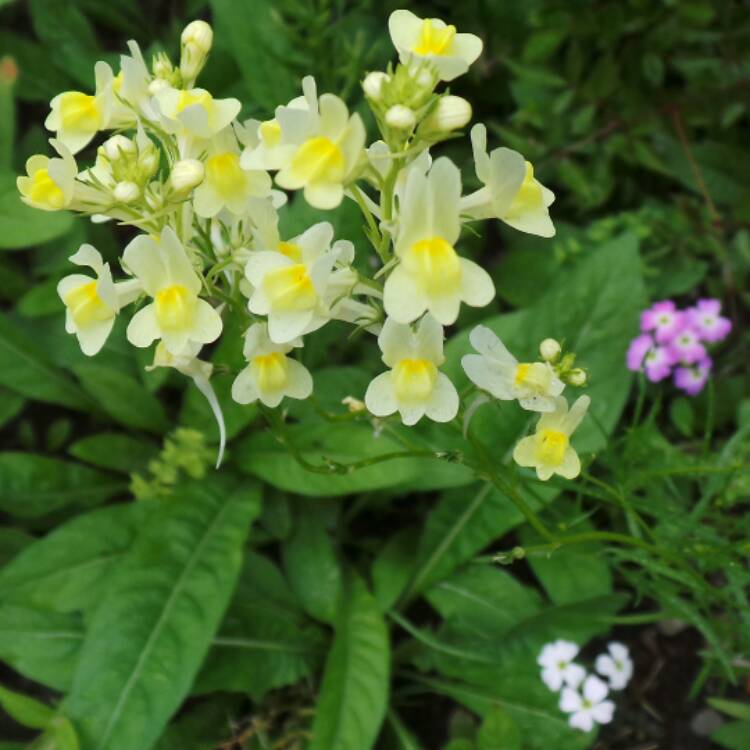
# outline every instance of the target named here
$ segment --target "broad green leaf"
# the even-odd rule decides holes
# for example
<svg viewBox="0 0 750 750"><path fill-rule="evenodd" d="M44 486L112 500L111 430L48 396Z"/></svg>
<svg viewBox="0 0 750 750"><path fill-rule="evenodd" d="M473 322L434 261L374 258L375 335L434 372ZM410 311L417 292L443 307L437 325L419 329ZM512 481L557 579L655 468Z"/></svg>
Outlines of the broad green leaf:
<svg viewBox="0 0 750 750"><path fill-rule="evenodd" d="M318 501L302 500L296 504L294 519L294 530L291 536L282 546L284 566L289 583L306 612L316 619L332 624L336 617L342 586L341 568L333 542L327 528L329 518L336 516L326 511L337 510Z"/></svg>
<svg viewBox="0 0 750 750"><path fill-rule="evenodd" d="M259 492L253 484L239 484L227 475L215 475L203 482L185 482L150 520L109 581L107 593L92 617L72 686L64 706L80 732L83 750L143 750L152 746L186 695L204 658L230 599L241 565L242 551L251 520L259 513Z"/></svg>
<svg viewBox="0 0 750 750"><path fill-rule="evenodd" d="M0 453L0 509L12 515L24 518L33 518L53 512L69 505L84 507L98 504L110 497L125 490L127 486L122 479L79 464L29 453L15 452Z"/></svg>
<svg viewBox="0 0 750 750"><path fill-rule="evenodd" d="M0 527L0 566L5 566L19 553L27 546L35 541L34 537L20 529L9 527ZM0 575L3 569L0 567Z"/></svg>
<svg viewBox="0 0 750 750"><path fill-rule="evenodd" d="M521 750L521 735L517 725L509 713L500 708L493 708L485 715L477 737L477 750Z"/></svg>
<svg viewBox="0 0 750 750"><path fill-rule="evenodd" d="M25 695L10 690L0 685L0 705L15 721L24 726L35 729L45 729L55 714L54 710L42 703Z"/></svg>
<svg viewBox="0 0 750 750"><path fill-rule="evenodd" d="M155 746L155 750L216 750L234 734L233 727L243 716L242 696L231 696L224 693L211 699L197 703L193 701L188 710L182 712L179 718L172 722Z"/></svg>
<svg viewBox="0 0 750 750"><path fill-rule="evenodd" d="M141 437L136 438L126 434L111 432L92 435L81 438L68 447L68 451L73 457L100 468L127 474L143 469L149 461L158 454L159 448L156 443Z"/></svg>
<svg viewBox="0 0 750 750"><path fill-rule="evenodd" d="M726 723L721 726L711 734L711 740L724 748L731 750L746 750L750 745L750 721L736 721Z"/></svg>
<svg viewBox="0 0 750 750"><path fill-rule="evenodd" d="M352 577L342 598L336 626L336 635L327 659L313 724L310 750L368 750L373 747L386 711L389 683L390 652L387 628L376 602L360 579Z"/></svg>
<svg viewBox="0 0 750 750"><path fill-rule="evenodd" d="M22 396L3 387L0 387L0 428L17 416L25 404L25 400Z"/></svg>
<svg viewBox="0 0 750 750"><path fill-rule="evenodd" d="M402 594L409 582L414 561L414 556L418 541L418 530L410 528L402 528L393 535L385 544L373 563L371 574L375 597L383 612L388 611Z"/></svg>
<svg viewBox="0 0 750 750"><path fill-rule="evenodd" d="M750 722L750 703L724 699L720 698L709 698L708 703L714 708L731 717L745 721Z"/></svg>

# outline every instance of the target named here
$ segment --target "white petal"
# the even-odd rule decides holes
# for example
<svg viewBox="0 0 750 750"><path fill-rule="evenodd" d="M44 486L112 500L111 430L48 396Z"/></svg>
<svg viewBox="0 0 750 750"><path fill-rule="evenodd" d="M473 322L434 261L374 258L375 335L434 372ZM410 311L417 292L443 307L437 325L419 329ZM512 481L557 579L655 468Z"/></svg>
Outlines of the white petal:
<svg viewBox="0 0 750 750"><path fill-rule="evenodd" d="M99 352L105 343L114 325L114 316L107 321L98 321L84 328L78 328L76 335L83 353L88 356L93 356Z"/></svg>
<svg viewBox="0 0 750 750"><path fill-rule="evenodd" d="M422 20L413 13L404 9L400 9L392 12L389 18L388 25L390 35L394 45L399 52L410 49L414 43L420 31Z"/></svg>
<svg viewBox="0 0 750 750"><path fill-rule="evenodd" d="M550 666L543 669L541 677L546 686L552 691L556 692L559 691L563 684L563 680L561 672L555 666Z"/></svg>
<svg viewBox="0 0 750 750"><path fill-rule="evenodd" d="M583 710L572 714L569 718L569 724L571 727L579 729L585 732L591 731L594 725L593 718L588 710Z"/></svg>
<svg viewBox="0 0 750 750"><path fill-rule="evenodd" d="M430 399L426 406L425 414L434 421L442 423L451 421L457 414L459 406L459 397L454 385L446 375L442 373L438 373L437 379Z"/></svg>
<svg viewBox="0 0 750 750"><path fill-rule="evenodd" d="M595 661L595 670L601 675L608 677L614 675L617 671L614 661L608 654L600 654Z"/></svg>
<svg viewBox="0 0 750 750"><path fill-rule="evenodd" d="M491 278L487 272L477 264L465 258L460 258L459 261L461 265L462 272L461 289L461 299L470 306L477 307L482 307L490 303L495 295L495 288Z"/></svg>
<svg viewBox="0 0 750 750"><path fill-rule="evenodd" d="M414 356L412 349L413 337L410 326L406 324L398 323L393 318L387 318L378 337L378 344L383 354L383 362L390 367L394 367L398 361Z"/></svg>
<svg viewBox="0 0 750 750"><path fill-rule="evenodd" d="M397 266L391 273L385 283L383 300L386 313L396 321L400 323L410 323L422 315L427 308L428 302L421 290L415 282L411 275L406 272L402 266Z"/></svg>
<svg viewBox="0 0 750 750"><path fill-rule="evenodd" d="M370 382L365 395L365 403L369 412L376 416L383 417L394 413L398 409L392 378L392 373L390 370L377 376Z"/></svg>
<svg viewBox="0 0 750 750"><path fill-rule="evenodd" d="M563 675L565 681L570 687L577 688L582 683L586 676L586 670L578 664L572 663L568 663L564 670Z"/></svg>
<svg viewBox="0 0 750 750"><path fill-rule="evenodd" d="M416 405L412 403L406 404L399 401L398 410L404 425L408 426L412 426L418 422L425 414L426 410L426 405L421 403Z"/></svg>
<svg viewBox="0 0 750 750"><path fill-rule="evenodd" d="M582 698L578 691L570 687L566 686L561 690L559 705L560 710L566 713L576 712L580 710L583 704Z"/></svg>
<svg viewBox="0 0 750 750"><path fill-rule="evenodd" d="M344 191L342 183L309 182L304 186L304 195L305 199L309 205L322 210L327 210L335 208L339 206L344 196ZM282 183L277 179L280 185Z"/></svg>
<svg viewBox="0 0 750 750"><path fill-rule="evenodd" d="M432 221L431 232L433 236L439 236L453 246L456 242L460 234L460 225L458 204L461 196L461 178L459 169L448 157L440 157L434 163L429 173L429 183L431 192L432 210Z"/></svg>
<svg viewBox="0 0 750 750"><path fill-rule="evenodd" d="M470 341L473 347L480 353L502 364L506 364L514 367L518 364L518 360L512 355L502 342L492 330L485 326L479 325L474 328L470 334Z"/></svg>
<svg viewBox="0 0 750 750"><path fill-rule="evenodd" d="M613 702L609 701L605 701L592 707L591 712L592 717L598 724L606 724L611 722L613 717L615 706Z"/></svg>
<svg viewBox="0 0 750 750"><path fill-rule="evenodd" d="M508 148L502 147L493 150L490 156L490 166L491 174L490 187L492 195L492 205L496 216L506 221L505 215L522 185L526 175L526 163L524 157L518 152Z"/></svg>
<svg viewBox="0 0 750 750"><path fill-rule="evenodd" d="M289 358L287 362L288 369L287 373L288 377L288 382L285 391L286 396L297 399L306 399L311 395L313 388L313 379L306 367L296 360Z"/></svg>
<svg viewBox="0 0 750 750"><path fill-rule="evenodd" d="M514 396L511 387L511 382L499 367L482 356L470 354L463 357L461 361L465 373L475 385L501 400L512 400Z"/></svg>
<svg viewBox="0 0 750 750"><path fill-rule="evenodd" d="M520 231L531 234L547 238L555 236L556 231L553 223L546 208L539 208L538 210L525 212L516 217L510 218L503 216L500 217L505 223Z"/></svg>
<svg viewBox="0 0 750 750"><path fill-rule="evenodd" d="M416 352L419 358L430 359L436 366L440 366L444 362L443 347L443 342L444 336L443 327L429 314L423 317L418 326L416 334Z"/></svg>
<svg viewBox="0 0 750 750"><path fill-rule="evenodd" d="M140 309L133 317L128 325L126 334L129 342L135 346L141 348L149 346L153 341L160 337L161 333L156 319L155 310L155 305L151 303Z"/></svg>
<svg viewBox="0 0 750 750"><path fill-rule="evenodd" d="M630 653L628 648L624 644L617 642L612 642L608 644L608 649L613 658L623 662L630 660Z"/></svg>
<svg viewBox="0 0 750 750"><path fill-rule="evenodd" d="M164 286L168 283L168 274L156 243L148 235L137 235L126 247L122 258L123 265L129 272L138 278L147 294L153 297Z"/></svg>
<svg viewBox="0 0 750 750"><path fill-rule="evenodd" d="M313 319L313 311L307 310L298 311L292 310L285 310L283 311L273 311L269 314L268 323L269 336L274 343L283 344L291 341L307 332L308 327Z"/></svg>
<svg viewBox="0 0 750 750"><path fill-rule="evenodd" d="M204 344L210 343L214 341L220 336L222 329L222 321L221 317L215 309L206 301L202 299L198 299L196 308L194 325L190 335L190 339Z"/></svg>
<svg viewBox="0 0 750 750"><path fill-rule="evenodd" d="M606 683L595 675L589 675L583 684L583 694L586 699L594 704L599 703L605 699L609 691Z"/></svg>
<svg viewBox="0 0 750 750"><path fill-rule="evenodd" d="M241 404L248 404L252 403L258 399L258 394L250 366L246 367L240 372L232 383L231 394L234 401Z"/></svg>
<svg viewBox="0 0 750 750"><path fill-rule="evenodd" d="M182 285L192 293L197 294L201 288L201 282L195 271L184 247L173 230L169 227L165 227L161 235L161 239L157 246L164 260L170 283Z"/></svg>

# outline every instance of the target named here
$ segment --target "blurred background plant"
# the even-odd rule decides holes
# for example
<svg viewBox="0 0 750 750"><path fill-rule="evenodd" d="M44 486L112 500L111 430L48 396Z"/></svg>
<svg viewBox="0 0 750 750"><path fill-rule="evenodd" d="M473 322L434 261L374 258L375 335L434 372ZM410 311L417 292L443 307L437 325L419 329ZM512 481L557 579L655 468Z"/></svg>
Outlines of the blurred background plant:
<svg viewBox="0 0 750 750"><path fill-rule="evenodd" d="M410 436L390 428L376 446L368 420L338 404L341 388L361 398L375 354L340 346L341 328L327 327L305 351L305 363L316 377L316 402L290 408L291 422L269 434L256 419L258 411L227 399L231 377L216 379L232 440L223 479L209 469L214 420L198 393L165 370L145 374L148 356L125 346L121 326L99 357L84 362L73 339L62 333L62 309L54 288L74 250L88 240L113 259L128 237L126 230L33 211L19 202L14 180L28 154L47 151L42 123L52 96L68 88L89 90L96 59L115 64L128 39L137 38L146 54L178 51L181 28L196 16L213 21L216 44L201 82L218 97L237 96L244 104L243 117L263 116L298 93L300 77L313 71L321 91L334 91L366 117L359 83L365 71L382 69L393 56L385 21L399 3L343 0L195 0L137 3L132 0L0 0L0 441L0 558L0 656L5 664L0 705L15 722L0 723L3 750L23 746L23 725L44 732L37 748L135 748L131 726L147 726L160 748L300 748L316 730L312 750L585 748L597 739L570 729L538 674L535 658L545 641L565 637L596 650L610 631L632 647L637 675L599 741L602 748L750 747L750 718L743 686L750 673L750 546L750 328L750 211L749 168L750 4L743 0L528 0L411 3L417 15L441 17L484 38L485 55L455 87L497 142L522 151L556 194L554 240L511 234L496 222L466 241L496 280L503 329L523 354L531 331L570 339L612 418L587 433L586 448L597 456L573 494L562 484L538 489L527 498L553 532L581 535L582 543L558 549L538 537L506 498L488 484L469 485L458 458L427 429ZM715 375L700 397L690 398L626 373L623 355L646 301L672 297L687 305L706 295L722 299L735 328L715 357ZM179 545L196 546L221 499L238 496L229 517L238 527L257 517L248 539L222 526L216 532L227 552L202 561L222 584L194 583L207 614L197 622L182 611L170 614L166 628L195 651L193 657L152 635L163 612L158 593L195 574ZM146 700L166 694L138 720L129 715L98 745L66 719L91 709L92 721L108 722L130 675ZM503 453L523 426L500 409L476 415L477 429ZM446 454L427 471L417 458L378 465L380 453L400 450L415 447ZM360 218L346 203L330 216L339 236L361 241ZM96 707L81 705L79 684L100 678L110 668ZM310 208L294 199L285 219L289 234L307 225ZM472 179L468 138L443 147ZM142 602L130 583L155 579L158 595ZM236 367L241 353L222 343L213 362ZM106 638L137 610L141 631ZM117 681L119 657L143 667ZM455 374L462 343L460 334L446 352ZM175 676L165 689L157 673L164 658ZM584 541L593 529L611 534L611 544ZM365 462L359 471L341 474L333 462ZM486 314L471 310L460 319L460 329Z"/></svg>

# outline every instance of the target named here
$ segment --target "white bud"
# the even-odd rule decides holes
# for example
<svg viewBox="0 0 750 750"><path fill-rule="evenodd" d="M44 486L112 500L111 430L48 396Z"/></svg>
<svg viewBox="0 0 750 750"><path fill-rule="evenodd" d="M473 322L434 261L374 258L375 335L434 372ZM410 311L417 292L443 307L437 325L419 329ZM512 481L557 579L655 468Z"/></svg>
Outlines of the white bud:
<svg viewBox="0 0 750 750"><path fill-rule="evenodd" d="M140 195L140 189L136 183L129 181L118 182L113 191L113 196L117 202L128 204L138 199Z"/></svg>
<svg viewBox="0 0 750 750"><path fill-rule="evenodd" d="M149 177L155 173L159 164L159 156L155 149L152 148L148 148L141 152L138 158L138 165L141 172L144 176Z"/></svg>
<svg viewBox="0 0 750 750"><path fill-rule="evenodd" d="M209 52L212 46L213 36L213 31L211 27L207 22L200 20L196 20L188 24L184 29L181 36L181 43L186 46L191 45L205 54Z"/></svg>
<svg viewBox="0 0 750 750"><path fill-rule="evenodd" d="M364 402L352 396L347 396L340 402L348 408L349 412L354 413L361 413L366 411L366 406Z"/></svg>
<svg viewBox="0 0 750 750"><path fill-rule="evenodd" d="M446 95L441 97L436 105L422 123L422 128L427 131L438 132L448 132L462 128L472 119L472 109L470 103L461 97L450 95Z"/></svg>
<svg viewBox="0 0 750 750"><path fill-rule="evenodd" d="M192 21L182 32L181 43L180 72L184 81L193 82L204 66L213 41L213 32L210 26L204 21Z"/></svg>
<svg viewBox="0 0 750 750"><path fill-rule="evenodd" d="M380 101L383 85L389 80L389 76L383 72L376 71L368 74L363 81L362 84L363 89L366 96L374 101Z"/></svg>
<svg viewBox="0 0 750 750"><path fill-rule="evenodd" d="M386 111L385 120L388 126L398 130L410 130L416 123L416 118L414 112L408 107L401 105L394 105Z"/></svg>
<svg viewBox="0 0 750 750"><path fill-rule="evenodd" d="M153 96L157 95L159 92L170 88L168 81L161 78L156 78L148 84L148 89L149 93Z"/></svg>
<svg viewBox="0 0 750 750"><path fill-rule="evenodd" d="M171 77L174 69L172 63L164 53L159 53L154 56L152 63L152 70L155 77L159 79L167 79Z"/></svg>
<svg viewBox="0 0 750 750"><path fill-rule="evenodd" d="M124 155L135 153L136 149L135 143L127 137L118 134L111 137L102 144L101 148L107 159L111 162L117 161Z"/></svg>
<svg viewBox="0 0 750 750"><path fill-rule="evenodd" d="M202 182L204 175L204 166L201 161L194 159L187 159L176 162L173 167L170 176L170 182L171 186L176 192L181 193L188 192L197 186Z"/></svg>
<svg viewBox="0 0 750 750"><path fill-rule="evenodd" d="M579 387L585 385L587 382L587 375L585 371L579 368L577 368L570 371L567 378L568 384Z"/></svg>
<svg viewBox="0 0 750 750"><path fill-rule="evenodd" d="M551 362L556 360L559 356L561 352L561 344L556 340L548 337L541 342L539 349L541 356L545 361Z"/></svg>
<svg viewBox="0 0 750 750"><path fill-rule="evenodd" d="M432 88L435 82L434 79L434 74L428 70L423 68L416 72L414 79L419 86L423 88Z"/></svg>

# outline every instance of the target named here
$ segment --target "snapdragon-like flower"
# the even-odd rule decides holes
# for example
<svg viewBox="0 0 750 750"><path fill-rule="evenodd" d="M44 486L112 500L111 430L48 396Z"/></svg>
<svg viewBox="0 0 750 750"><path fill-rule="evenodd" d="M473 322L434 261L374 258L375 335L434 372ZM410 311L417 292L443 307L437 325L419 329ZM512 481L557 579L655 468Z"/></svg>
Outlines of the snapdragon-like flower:
<svg viewBox="0 0 750 750"><path fill-rule="evenodd" d="M586 673L583 667L573 661L579 653L579 648L575 643L564 640L557 640L544 646L537 660L542 669L541 678L550 690L558 692L564 684L576 688L583 680Z"/></svg>
<svg viewBox="0 0 750 750"><path fill-rule="evenodd" d="M76 335L83 353L91 357L99 352L113 328L116 315L120 308L134 299L140 292L139 282L132 280L114 284L108 262L104 263L101 255L91 244L84 244L70 259L74 264L91 268L96 273L96 278L81 274L73 274L65 277L58 283L57 292L66 308L66 332Z"/></svg>
<svg viewBox="0 0 750 750"><path fill-rule="evenodd" d="M333 228L328 222L321 222L311 227L302 234L286 242L279 242L275 249L251 253L244 273L253 290L247 305L253 314L268 316L268 329L271 340L280 344L287 343L324 325L330 317L328 286L337 261L349 264L353 258L353 247L350 242L339 240L331 247Z"/></svg>
<svg viewBox="0 0 750 750"><path fill-rule="evenodd" d="M461 301L476 308L487 305L494 297L494 286L487 272L474 262L458 256L454 247L460 235L460 223L458 209L461 187L459 170L449 159L442 157L433 164L427 176L419 169L409 170L403 197L395 246L395 252L400 261L386 281L384 289L384 306L387 314L399 323L411 323L428 310L443 326L453 324L458 316Z"/></svg>
<svg viewBox="0 0 750 750"><path fill-rule="evenodd" d="M59 155L59 158L51 158L38 154L30 157L25 164L27 176L18 176L17 185L23 202L32 207L47 211L57 211L69 207L74 198L77 169L76 161L65 144L56 139L50 139L50 143Z"/></svg>
<svg viewBox="0 0 750 750"><path fill-rule="evenodd" d="M570 437L580 423L589 407L590 399L587 395L581 395L568 410L567 400L561 396L556 397L555 411L542 414L537 424L535 434L523 438L516 446L513 453L514 460L521 466L534 468L539 479L547 481L554 473L568 479L574 479L580 472L581 467L579 457L570 443Z"/></svg>
<svg viewBox="0 0 750 750"><path fill-rule="evenodd" d="M161 339L170 355L180 355L189 344L203 344L212 342L220 335L222 328L221 318L208 302L198 296L201 289L201 281L192 265L185 249L172 229L167 226L158 238L145 235L138 236L126 247L123 257L124 267L140 281L144 290L153 300L134 315L127 329L128 340L136 347L148 347L155 339Z"/></svg>
<svg viewBox="0 0 750 750"><path fill-rule="evenodd" d="M486 326L476 326L470 334L471 345L480 353L465 355L462 359L462 367L471 381L480 388L501 400L517 400L524 409L541 412L553 412L556 407L556 398L563 392L565 385L557 376L550 362L520 363L508 350L499 338Z"/></svg>
<svg viewBox="0 0 750 750"><path fill-rule="evenodd" d="M194 209L201 218L211 218L225 208L235 215L241 215L247 212L249 198L269 196L271 189L271 179L264 170L244 170L240 163L240 153L233 130L229 127L215 135L208 145L203 180L194 192Z"/></svg>
<svg viewBox="0 0 750 750"><path fill-rule="evenodd" d="M285 397L296 399L307 399L312 392L313 381L309 371L300 362L287 356L293 348L302 346L301 339L296 339L284 344L276 344L269 338L267 326L257 322L249 328L246 334L243 352L248 364L238 375L232 385L232 399L241 404L249 404L259 400L265 405L272 408L278 406Z"/></svg>
<svg viewBox="0 0 750 750"><path fill-rule="evenodd" d="M625 688L631 679L633 672L633 665L628 648L623 644L616 642L612 642L608 644L608 653L602 654L597 657L595 664L596 671L601 675L608 679L610 689L617 690L621 690Z"/></svg>
<svg viewBox="0 0 750 750"><path fill-rule="evenodd" d="M183 90L168 87L157 92L155 98L162 116L163 125L170 133L183 134L204 139L209 139L225 129L235 119L241 108L239 100L232 98L217 100L207 90L199 88Z"/></svg>
<svg viewBox="0 0 750 750"><path fill-rule="evenodd" d="M304 189L305 200L312 206L321 209L331 209L339 205L344 195L344 186L351 178L363 153L365 138L365 130L361 119L357 113L350 115L344 102L333 94L324 94L318 99L315 95L314 79L307 77L303 83L307 90L308 109L278 108L276 115L284 142L293 145L288 161L276 175L276 182L280 187L290 190Z"/></svg>
<svg viewBox="0 0 750 750"><path fill-rule="evenodd" d="M486 127L479 123L470 130L477 178L485 185L474 193L461 199L461 213L473 219L496 218L520 231L544 237L551 237L556 234L548 210L555 197L551 191L536 180L533 167L520 153L504 147L495 149L488 156L486 144Z"/></svg>
<svg viewBox="0 0 750 750"><path fill-rule="evenodd" d="M388 25L392 41L399 54L402 63L407 64L427 61L436 68L441 80L450 81L465 73L482 52L483 46L482 40L473 34L457 33L456 27L436 18L421 19L408 10L401 9L393 12L389 18Z"/></svg>
<svg viewBox="0 0 750 750"><path fill-rule="evenodd" d="M424 316L414 330L408 325L398 323L391 319L386 320L378 339L383 361L390 369L372 380L365 395L365 402L369 411L376 416L385 417L398 411L404 424L413 425L425 416L437 422L448 422L456 416L459 404L457 391L449 378L437 369L444 363L443 346L443 327L429 314Z"/></svg>
<svg viewBox="0 0 750 750"><path fill-rule="evenodd" d="M587 732L591 731L596 724L606 724L612 721L615 706L613 702L607 699L609 692L607 685L595 675L589 675L583 683L581 692L572 687L563 687L560 698L559 707L564 712L570 714L568 722L571 727Z"/></svg>
<svg viewBox="0 0 750 750"><path fill-rule="evenodd" d="M711 343L721 341L731 332L732 324L728 318L721 316L721 302L717 299L699 299L695 306L687 309L685 313L688 322L703 341Z"/></svg>

